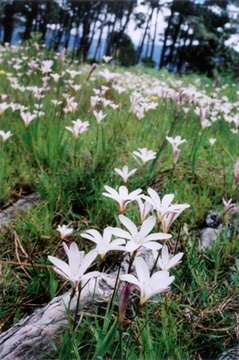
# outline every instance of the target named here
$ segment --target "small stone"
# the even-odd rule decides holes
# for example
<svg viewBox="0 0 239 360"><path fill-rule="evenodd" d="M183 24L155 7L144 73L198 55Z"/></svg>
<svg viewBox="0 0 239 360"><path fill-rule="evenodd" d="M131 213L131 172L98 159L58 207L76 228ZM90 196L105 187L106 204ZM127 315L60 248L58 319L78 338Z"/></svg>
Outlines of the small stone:
<svg viewBox="0 0 239 360"><path fill-rule="evenodd" d="M239 360L239 345L225 352L218 357L217 360Z"/></svg>
<svg viewBox="0 0 239 360"><path fill-rule="evenodd" d="M40 196L37 192L32 194L28 195L19 200L11 206L2 211L0 211L0 229L5 226L16 217L18 213L22 213L26 212L39 202L40 198Z"/></svg>
<svg viewBox="0 0 239 360"><path fill-rule="evenodd" d="M232 235L235 234L239 235L239 214L237 213L238 214L234 214L231 216L230 223L230 230Z"/></svg>
<svg viewBox="0 0 239 360"><path fill-rule="evenodd" d="M204 250L210 247L217 239L222 230L222 228L220 227L216 229L215 228L207 227L208 228L203 228L200 233L200 249Z"/></svg>
<svg viewBox="0 0 239 360"><path fill-rule="evenodd" d="M221 215L219 213L215 212L211 212L206 216L205 223L206 227L212 228L216 228L220 225L221 221Z"/></svg>

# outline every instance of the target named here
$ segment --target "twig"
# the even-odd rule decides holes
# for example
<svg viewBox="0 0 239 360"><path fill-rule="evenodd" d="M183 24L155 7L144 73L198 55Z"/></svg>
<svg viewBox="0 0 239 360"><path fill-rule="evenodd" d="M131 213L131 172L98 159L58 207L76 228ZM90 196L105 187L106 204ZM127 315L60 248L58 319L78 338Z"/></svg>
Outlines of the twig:
<svg viewBox="0 0 239 360"><path fill-rule="evenodd" d="M45 268L52 268L52 265L41 264L35 263L31 263L21 262L9 260L0 260L0 264L7 265L13 265L23 267L28 267Z"/></svg>

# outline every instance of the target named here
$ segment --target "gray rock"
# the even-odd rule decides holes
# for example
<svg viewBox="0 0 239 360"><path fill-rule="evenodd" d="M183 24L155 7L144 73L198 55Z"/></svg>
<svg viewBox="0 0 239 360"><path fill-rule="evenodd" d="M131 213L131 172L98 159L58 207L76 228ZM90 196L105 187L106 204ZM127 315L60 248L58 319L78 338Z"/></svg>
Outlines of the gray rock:
<svg viewBox="0 0 239 360"><path fill-rule="evenodd" d="M234 233L235 234L239 234L239 215L238 213L231 215L230 224L230 230L233 236Z"/></svg>
<svg viewBox="0 0 239 360"><path fill-rule="evenodd" d="M203 228L200 232L200 249L204 250L210 247L217 239L222 230L222 226L217 227L219 228L213 228L209 227Z"/></svg>
<svg viewBox="0 0 239 360"><path fill-rule="evenodd" d="M205 221L205 226L211 228L216 228L220 225L221 221L222 221L221 216L219 213L215 212L211 212L207 214Z"/></svg>
<svg viewBox="0 0 239 360"><path fill-rule="evenodd" d="M225 352L216 359L218 360L239 360L239 345Z"/></svg>
<svg viewBox="0 0 239 360"><path fill-rule="evenodd" d="M29 210L34 205L39 201L40 197L38 193L35 193L28 195L17 201L11 206L10 206L2 211L0 211L0 229L5 226L16 217L19 212L23 212L23 213Z"/></svg>

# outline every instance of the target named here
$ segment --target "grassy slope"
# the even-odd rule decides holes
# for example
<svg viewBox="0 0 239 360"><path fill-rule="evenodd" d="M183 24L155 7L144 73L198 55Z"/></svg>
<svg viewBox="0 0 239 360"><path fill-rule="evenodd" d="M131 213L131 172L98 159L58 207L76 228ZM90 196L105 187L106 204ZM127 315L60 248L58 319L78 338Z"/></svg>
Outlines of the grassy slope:
<svg viewBox="0 0 239 360"><path fill-rule="evenodd" d="M204 254L199 252L195 232L208 209L222 209L221 198L226 196L238 201L238 191L233 186L233 165L239 154L237 135L233 135L224 121L219 121L210 128L202 131L197 117L191 110L186 116L174 102L160 99L158 108L147 113L144 119L140 121L129 112L129 98L127 94L118 95L113 89L108 92L108 97L120 105L118 110L107 110L107 117L98 128L91 111L89 101L93 87L106 82L97 78L93 81L85 81L89 68L84 68L83 74L74 81L82 84L82 89L78 94L73 90L68 91L76 97L80 105L76 113L64 115L62 107L56 108L51 103L51 99L60 98L65 86L56 87L52 82L52 87L43 100L43 109L47 115L34 121L26 131L18 113L8 110L0 116L0 129L11 130L14 136L0 147L2 165L0 171L1 184L0 203L5 204L17 198L21 192L39 191L42 201L26 215L18 217L0 236L1 260L16 260L14 237L18 236L28 256L27 260L20 251L20 260L35 263L47 264L47 255L56 253L62 257L61 242L55 228L60 223L72 223L77 230L73 237L83 249L89 246L79 235L81 230L91 226L102 229L107 225L115 225L117 220L115 205L101 195L104 185L117 186L121 183L113 173L113 169L128 163L131 168L136 164L130 153L140 147L147 147L156 151L162 147L159 159L153 167L149 164L138 172L130 183L130 189L141 187L146 189L150 184L162 193L175 193L177 202L187 202L192 206L173 227L175 237L179 236L180 247L185 253L182 264L175 272L176 280L172 292L159 301L147 305L144 314L138 314L135 320L121 332L114 329L112 318L102 326L105 310L101 308L95 316L85 315L77 332L73 334L70 329L64 334L53 358L60 359L92 359L96 348L99 354L108 354L115 359L158 359L171 358L176 359L199 358L199 354L204 358L212 358L229 346L235 341L235 311L238 307L239 264L235 262L239 252L239 247L236 235L229 240L226 231L213 247ZM1 269L0 287L3 295L0 306L0 316L4 329L38 306L44 304L57 294L61 293L66 287L48 268L23 268L5 263ZM173 134L187 139L187 143L182 146L182 153L176 169L172 170L170 145L162 145L172 123L174 123ZM11 89L4 73L0 77L0 94L8 94L10 101L19 102L32 109L36 100L27 93ZM90 121L90 130L76 143L64 127L77 118ZM41 84L38 75L26 77L27 64L23 62L21 83ZM234 101L236 89L229 83L229 87L220 91ZM202 78L200 87L213 92L213 85L210 80ZM155 71L148 71L151 76L164 78L169 76ZM18 72L6 66L6 60L0 66L0 70ZM214 137L218 140L212 148L208 142L209 137ZM192 83L197 77L182 78L185 83ZM136 218L135 210L130 207L129 214ZM181 228L187 222L188 234ZM131 71L142 73L142 69L138 68ZM5 57L12 58L12 53Z"/></svg>

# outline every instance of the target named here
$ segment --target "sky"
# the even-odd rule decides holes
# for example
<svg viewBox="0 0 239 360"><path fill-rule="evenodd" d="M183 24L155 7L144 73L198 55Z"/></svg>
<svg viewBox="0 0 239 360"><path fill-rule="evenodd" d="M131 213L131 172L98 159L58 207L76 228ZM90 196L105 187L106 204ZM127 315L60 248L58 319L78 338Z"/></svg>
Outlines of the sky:
<svg viewBox="0 0 239 360"><path fill-rule="evenodd" d="M133 20L132 19L128 27L128 34L132 39L135 44L139 44L140 41L142 36L142 29L135 29L135 25ZM167 16L169 12L167 9L161 9L159 13L158 20L158 25L157 32L163 34L165 28L167 24L165 20L165 16ZM138 5L136 8L135 12L142 12L146 14L148 14L149 9L147 5ZM153 33L156 19L156 12L155 12L152 19L151 28L151 33Z"/></svg>

